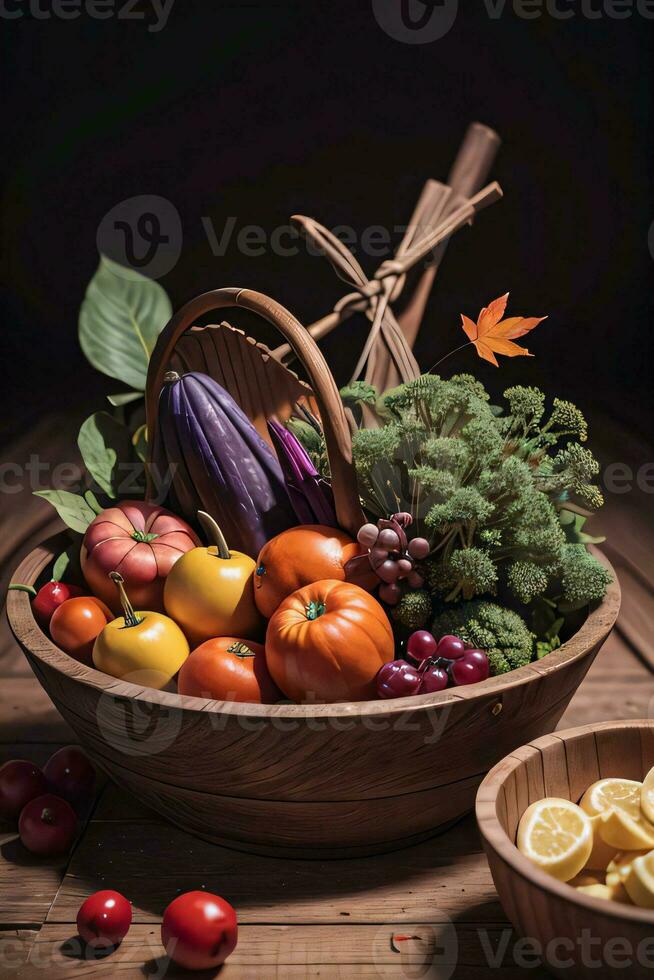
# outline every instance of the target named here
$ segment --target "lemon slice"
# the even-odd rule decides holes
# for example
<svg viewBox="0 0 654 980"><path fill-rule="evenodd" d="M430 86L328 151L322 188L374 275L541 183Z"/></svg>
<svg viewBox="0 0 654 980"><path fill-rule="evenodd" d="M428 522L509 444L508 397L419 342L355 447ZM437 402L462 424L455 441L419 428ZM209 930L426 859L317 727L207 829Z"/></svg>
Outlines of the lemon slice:
<svg viewBox="0 0 654 980"><path fill-rule="evenodd" d="M625 881L624 886L629 896L635 905L654 910L654 852L649 853L638 857L634 860L628 875Z"/></svg>
<svg viewBox="0 0 654 980"><path fill-rule="evenodd" d="M591 785L583 796L579 805L590 816L602 815L611 809L618 809L626 813L635 820L641 819L641 795L642 783L636 781L611 777L603 779Z"/></svg>
<svg viewBox="0 0 654 980"><path fill-rule="evenodd" d="M604 842L617 850L650 850L654 848L654 826L644 819L640 814L635 818L629 815L625 810L614 808L603 813L599 826L599 834Z"/></svg>
<svg viewBox="0 0 654 980"><path fill-rule="evenodd" d="M518 828L517 843L518 849L544 871L561 881L569 881L585 867L593 846L593 833L590 818L580 807L568 800L560 798L548 798L532 804L523 814Z"/></svg>
<svg viewBox="0 0 654 980"><path fill-rule="evenodd" d="M600 835L599 830L601 820L601 816L597 815L590 818L593 831L593 847L587 863L587 867L594 870L605 871L616 854L616 848L604 842Z"/></svg>
<svg viewBox="0 0 654 980"><path fill-rule="evenodd" d="M641 809L645 818L654 824L654 768L652 768L643 781L641 792Z"/></svg>
<svg viewBox="0 0 654 980"><path fill-rule="evenodd" d="M605 882L610 887L616 887L624 883L629 875L634 861L639 857L644 856L649 853L649 850L639 850L635 851L625 851L617 853L607 867Z"/></svg>

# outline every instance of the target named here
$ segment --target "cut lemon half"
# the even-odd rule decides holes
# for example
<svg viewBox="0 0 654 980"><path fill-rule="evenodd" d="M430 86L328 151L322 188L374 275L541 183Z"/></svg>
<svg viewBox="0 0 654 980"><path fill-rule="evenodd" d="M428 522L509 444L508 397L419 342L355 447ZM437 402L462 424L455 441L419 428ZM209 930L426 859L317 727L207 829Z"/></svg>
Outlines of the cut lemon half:
<svg viewBox="0 0 654 980"><path fill-rule="evenodd" d="M605 871L616 854L616 848L605 842L599 834L601 819L601 815L590 817L593 831L593 847L587 863L587 867L594 870Z"/></svg>
<svg viewBox="0 0 654 980"><path fill-rule="evenodd" d="M624 883L629 875L634 861L639 857L644 856L650 852L647 850L640 850L638 851L628 851L618 852L607 867L606 876L606 883L610 888Z"/></svg>
<svg viewBox="0 0 654 980"><path fill-rule="evenodd" d="M586 865L593 846L593 831L589 816L579 806L564 798L547 798L531 805L522 816L518 829L517 844L519 850L541 869L558 880L566 882L575 877Z"/></svg>
<svg viewBox="0 0 654 980"><path fill-rule="evenodd" d="M579 805L590 816L599 816L612 809L618 809L626 813L634 819L639 820L641 813L641 795L642 783L636 781L611 777L600 780L591 785L583 796Z"/></svg>
<svg viewBox="0 0 654 980"><path fill-rule="evenodd" d="M637 817L633 817L624 810L613 808L601 815L599 826L599 835L606 844L618 850L650 850L654 848L654 826L647 821L639 812Z"/></svg>
<svg viewBox="0 0 654 980"><path fill-rule="evenodd" d="M637 857L633 862L628 875L625 881L624 886L630 898L635 905L654 910L654 851L645 855Z"/></svg>
<svg viewBox="0 0 654 980"><path fill-rule="evenodd" d="M654 768L652 768L643 781L641 792L641 809L643 814L647 820L654 824Z"/></svg>

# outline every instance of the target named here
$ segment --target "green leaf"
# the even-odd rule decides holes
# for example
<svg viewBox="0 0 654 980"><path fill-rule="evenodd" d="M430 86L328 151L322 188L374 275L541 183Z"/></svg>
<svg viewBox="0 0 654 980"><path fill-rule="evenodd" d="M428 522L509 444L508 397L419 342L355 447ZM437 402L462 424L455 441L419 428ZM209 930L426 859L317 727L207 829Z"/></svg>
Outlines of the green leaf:
<svg viewBox="0 0 654 980"><path fill-rule="evenodd" d="M122 407L144 397L142 391L129 391L131 392L118 393L107 396L107 399L112 406L117 407Z"/></svg>
<svg viewBox="0 0 654 980"><path fill-rule="evenodd" d="M61 581L67 570L70 564L71 557L68 549L59 555L54 564L52 574L53 581Z"/></svg>
<svg viewBox="0 0 654 980"><path fill-rule="evenodd" d="M91 508L97 515L101 513L104 509L93 492L90 490L86 490L84 493L84 498L88 504Z"/></svg>
<svg viewBox="0 0 654 980"><path fill-rule="evenodd" d="M149 359L159 334L172 315L171 303L164 289L155 282L102 256L97 271L88 286L79 317L79 339L83 352L93 367L109 376L120 380L140 391L144 391Z"/></svg>
<svg viewBox="0 0 654 980"><path fill-rule="evenodd" d="M44 491L33 491L35 495L48 501L56 510L62 520L73 530L83 534L96 515L83 497L64 490L46 490Z"/></svg>
<svg viewBox="0 0 654 980"><path fill-rule="evenodd" d="M108 412L98 412L86 419L79 430L78 443L86 468L99 487L112 498L116 498L117 469L118 465L133 460L133 454L130 435L127 427L118 422Z"/></svg>

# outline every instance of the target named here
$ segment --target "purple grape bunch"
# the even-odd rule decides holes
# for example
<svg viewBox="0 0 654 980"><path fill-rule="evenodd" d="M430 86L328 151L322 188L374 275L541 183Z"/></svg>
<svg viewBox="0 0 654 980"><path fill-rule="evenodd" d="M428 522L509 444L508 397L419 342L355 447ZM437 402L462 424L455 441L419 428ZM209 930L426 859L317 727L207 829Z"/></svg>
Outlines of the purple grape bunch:
<svg viewBox="0 0 654 980"><path fill-rule="evenodd" d="M490 671L488 657L484 651L468 647L460 638L452 635L443 636L438 642L428 630L418 630L410 636L406 648L407 660L396 660L383 665L377 675L377 693L380 698L389 699L443 691L449 686L461 686L477 683L488 678Z"/></svg>
<svg viewBox="0 0 654 980"><path fill-rule="evenodd" d="M379 590L379 598L390 606L398 605L404 591L399 583L405 583L411 588L422 588L425 579L416 568L416 563L425 559L430 551L430 545L426 538L417 537L408 542L405 529L414 521L409 513L399 513L387 520L380 520L377 525L370 523L363 525L358 532L357 539L360 545L368 550L370 564L382 583Z"/></svg>

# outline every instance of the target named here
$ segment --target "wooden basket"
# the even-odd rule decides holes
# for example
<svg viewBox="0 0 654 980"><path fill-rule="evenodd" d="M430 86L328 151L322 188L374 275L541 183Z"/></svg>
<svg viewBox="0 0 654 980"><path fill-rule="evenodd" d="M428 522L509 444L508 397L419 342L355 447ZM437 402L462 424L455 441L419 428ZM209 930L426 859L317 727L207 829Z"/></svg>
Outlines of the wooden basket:
<svg viewBox="0 0 654 980"><path fill-rule="evenodd" d="M422 840L471 810L481 778L497 761L523 743L553 730L614 624L620 606L620 590L615 578L602 604L591 612L581 630L559 649L538 662L469 687L404 699L330 705L260 705L204 700L144 688L114 678L79 663L57 648L36 625L27 593L11 590L6 603L10 625L36 676L95 763L119 785L187 831L233 848L267 854L313 857L350 856L384 852ZM63 547L61 538L50 540L27 556L14 575L16 581L34 585Z"/></svg>
<svg viewBox="0 0 654 980"><path fill-rule="evenodd" d="M652 936L654 932L654 912L590 897L540 871L514 845L519 819L530 804L547 796L563 797L577 803L587 788L601 777L618 776L641 781L654 763L654 723L645 720L599 724L564 731L530 742L499 763L488 775L477 793L476 816L493 879L504 908L518 933L541 945L549 971L563 978L643 978L651 975ZM650 959L638 962L639 947ZM630 948L632 964L626 968Z"/></svg>

